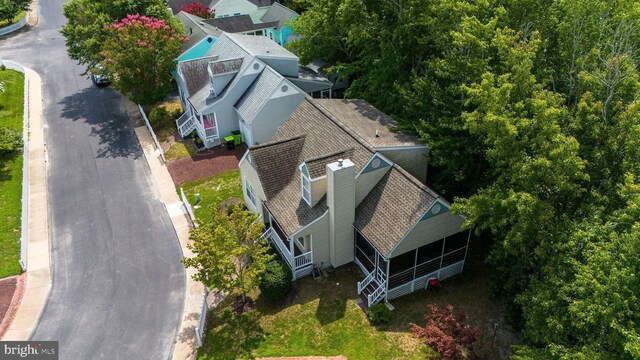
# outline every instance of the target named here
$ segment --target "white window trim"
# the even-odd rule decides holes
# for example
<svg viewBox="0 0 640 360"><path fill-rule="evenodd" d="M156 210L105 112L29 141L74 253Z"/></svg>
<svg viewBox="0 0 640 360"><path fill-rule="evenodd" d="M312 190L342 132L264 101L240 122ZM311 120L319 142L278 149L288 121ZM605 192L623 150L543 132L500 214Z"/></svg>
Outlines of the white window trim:
<svg viewBox="0 0 640 360"><path fill-rule="evenodd" d="M246 177L244 177L245 185L245 193L255 208L256 206L256 200L253 187L249 182Z"/></svg>
<svg viewBox="0 0 640 360"><path fill-rule="evenodd" d="M311 206L311 182L309 178L302 172L301 173L301 196L304 201L309 205ZM306 189L308 194L308 200L305 196L305 191L304 180L306 179L308 184L308 188Z"/></svg>

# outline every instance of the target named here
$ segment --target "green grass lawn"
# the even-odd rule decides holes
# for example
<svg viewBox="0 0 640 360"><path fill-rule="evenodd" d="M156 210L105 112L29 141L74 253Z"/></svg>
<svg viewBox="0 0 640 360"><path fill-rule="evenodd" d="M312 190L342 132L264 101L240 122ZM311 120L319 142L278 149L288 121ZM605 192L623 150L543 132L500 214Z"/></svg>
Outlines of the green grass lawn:
<svg viewBox="0 0 640 360"><path fill-rule="evenodd" d="M16 23L21 20L26 16L26 12L25 11L21 11L16 15L12 21L0 20L0 27L2 27L10 25Z"/></svg>
<svg viewBox="0 0 640 360"><path fill-rule="evenodd" d="M217 209L221 203L230 198L236 198L242 200L242 186L240 180L240 170L229 170L229 171L216 175L185 184L182 186L191 204L195 205L195 194L199 193L202 200L198 205L200 207L194 210L197 219L203 219L210 214L213 208ZM179 188L177 193L180 194Z"/></svg>
<svg viewBox="0 0 640 360"><path fill-rule="evenodd" d="M22 271L18 263L20 252L21 199L22 193L22 170L23 158L22 154L11 154L0 157L0 278L18 274ZM0 126L22 130L23 122L24 78L23 74L10 70L0 71L0 82L4 83L5 91L0 94Z"/></svg>
<svg viewBox="0 0 640 360"><path fill-rule="evenodd" d="M196 146L191 139L184 141L178 141L173 143L170 147L165 153L165 157L168 161L172 161L186 157L190 157L196 153Z"/></svg>
<svg viewBox="0 0 640 360"><path fill-rule="evenodd" d="M309 277L299 280L292 296L282 304L275 304L267 302L258 295L254 309L240 315L231 311L229 298L210 312L204 346L198 351L198 359L227 359L284 356L328 356L345 355L349 360L364 359L422 359L434 353L411 336L406 327L400 331L391 331L386 327L379 328L370 324L365 315L356 302L356 282L361 278L354 266L347 270L341 270L330 274L329 278L320 283Z"/></svg>

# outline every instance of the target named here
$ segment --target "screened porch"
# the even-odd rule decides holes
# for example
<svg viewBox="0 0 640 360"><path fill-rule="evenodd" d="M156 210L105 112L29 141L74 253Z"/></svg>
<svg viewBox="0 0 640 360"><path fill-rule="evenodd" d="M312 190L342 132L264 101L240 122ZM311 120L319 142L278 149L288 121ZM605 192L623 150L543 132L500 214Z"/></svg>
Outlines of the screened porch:
<svg viewBox="0 0 640 360"><path fill-rule="evenodd" d="M263 236L269 239L281 257L292 271L293 277L293 281L304 276L311 274L313 267L313 254L311 248L311 239L304 237L296 239L292 239L285 233L280 225L273 215L268 210L264 212L267 217L265 220L266 229ZM266 209L266 206L262 208Z"/></svg>

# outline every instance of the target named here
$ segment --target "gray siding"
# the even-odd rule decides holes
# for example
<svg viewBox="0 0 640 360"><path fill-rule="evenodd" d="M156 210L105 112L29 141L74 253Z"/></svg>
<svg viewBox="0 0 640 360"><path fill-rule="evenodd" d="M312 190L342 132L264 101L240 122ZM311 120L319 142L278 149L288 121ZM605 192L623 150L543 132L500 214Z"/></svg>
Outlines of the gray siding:
<svg viewBox="0 0 640 360"><path fill-rule="evenodd" d="M392 167L381 167L379 169L362 174L358 175L356 179L356 206L358 206L362 201L376 185L379 181Z"/></svg>
<svg viewBox="0 0 640 360"><path fill-rule="evenodd" d="M271 140L278 129L289 117L302 101L305 95L302 93L298 92L289 85L288 95L282 96L282 92L280 86L258 113L253 120L251 124L252 134L254 144L250 145L265 143Z"/></svg>
<svg viewBox="0 0 640 360"><path fill-rule="evenodd" d="M378 149L379 152L401 167L423 183L425 183L426 179L429 149L425 147L426 148L414 149L398 149L390 150Z"/></svg>
<svg viewBox="0 0 640 360"><path fill-rule="evenodd" d="M329 208L330 254L330 259L332 266L337 267L352 262L354 258L353 250L354 246L353 225L355 218L355 165L349 160L344 160L343 168L337 169L335 163L327 165L327 204Z"/></svg>
<svg viewBox="0 0 640 360"><path fill-rule="evenodd" d="M246 205L249 210L255 213L262 215L262 201L266 200L266 198L257 173L251 164L247 161L245 156L239 164L239 168L241 173L241 178L243 193L243 198ZM253 188L253 192L256 199L256 206L253 206L250 200L246 194L245 178L251 184Z"/></svg>
<svg viewBox="0 0 640 360"><path fill-rule="evenodd" d="M313 258L314 266L320 266L321 262L323 268L330 265L330 261L329 230L329 216L327 211L323 215L314 222L293 235L292 237L296 238L302 236L311 235Z"/></svg>
<svg viewBox="0 0 640 360"><path fill-rule="evenodd" d="M299 69L298 64L298 58L277 58L257 55L260 60L261 60L275 70L275 71L284 76L294 77L298 77L298 73Z"/></svg>
<svg viewBox="0 0 640 360"><path fill-rule="evenodd" d="M454 215L450 211L436 216L419 222L409 231L388 257L399 255L411 250L438 240L444 237L452 235L459 232L464 219L460 216Z"/></svg>

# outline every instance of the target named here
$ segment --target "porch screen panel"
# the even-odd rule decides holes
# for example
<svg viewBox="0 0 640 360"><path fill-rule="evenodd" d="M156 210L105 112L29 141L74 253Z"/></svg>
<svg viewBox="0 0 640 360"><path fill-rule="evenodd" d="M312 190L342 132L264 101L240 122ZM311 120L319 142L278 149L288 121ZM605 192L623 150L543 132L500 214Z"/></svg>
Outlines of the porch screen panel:
<svg viewBox="0 0 640 360"><path fill-rule="evenodd" d="M355 256L366 269L370 272L374 270L375 266L375 260L376 252L372 245L361 235L359 231L356 231L356 243Z"/></svg>
<svg viewBox="0 0 640 360"><path fill-rule="evenodd" d="M415 263L416 250L413 250L394 257L390 260L389 271L389 288L393 288L413 280Z"/></svg>
<svg viewBox="0 0 640 360"><path fill-rule="evenodd" d="M277 221L270 213L272 219L271 224L272 227L283 242L286 245L287 249L290 249L290 244L287 237Z"/></svg>
<svg viewBox="0 0 640 360"><path fill-rule="evenodd" d="M446 254L459 249L467 246L467 242L469 234L469 231L463 231L447 237L445 239L445 243L444 254Z"/></svg>

